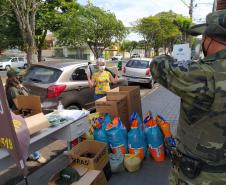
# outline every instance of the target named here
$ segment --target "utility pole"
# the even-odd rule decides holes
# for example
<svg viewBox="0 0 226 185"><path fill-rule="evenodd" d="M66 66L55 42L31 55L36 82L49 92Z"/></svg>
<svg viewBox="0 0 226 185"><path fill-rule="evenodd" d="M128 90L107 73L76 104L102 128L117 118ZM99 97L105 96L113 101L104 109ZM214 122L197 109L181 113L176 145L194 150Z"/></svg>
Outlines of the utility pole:
<svg viewBox="0 0 226 185"><path fill-rule="evenodd" d="M194 0L190 0L190 1L189 5L185 0L181 0L182 3L189 8L189 14L191 19L193 19L193 14L194 4Z"/></svg>
<svg viewBox="0 0 226 185"><path fill-rule="evenodd" d="M194 4L194 0L190 0L189 11L190 18L193 19L193 14Z"/></svg>

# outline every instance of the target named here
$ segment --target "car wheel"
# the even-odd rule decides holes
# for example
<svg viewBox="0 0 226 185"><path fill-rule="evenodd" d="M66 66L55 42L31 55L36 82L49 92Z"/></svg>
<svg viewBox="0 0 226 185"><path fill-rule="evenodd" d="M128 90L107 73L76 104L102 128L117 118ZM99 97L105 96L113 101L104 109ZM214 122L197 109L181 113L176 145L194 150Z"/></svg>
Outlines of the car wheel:
<svg viewBox="0 0 226 185"><path fill-rule="evenodd" d="M24 68L25 70L28 66L28 64L24 64Z"/></svg>
<svg viewBox="0 0 226 185"><path fill-rule="evenodd" d="M66 108L68 110L81 110L80 106L76 105L71 105Z"/></svg>
<svg viewBox="0 0 226 185"><path fill-rule="evenodd" d="M9 71L11 68L8 64L5 68L6 71Z"/></svg>

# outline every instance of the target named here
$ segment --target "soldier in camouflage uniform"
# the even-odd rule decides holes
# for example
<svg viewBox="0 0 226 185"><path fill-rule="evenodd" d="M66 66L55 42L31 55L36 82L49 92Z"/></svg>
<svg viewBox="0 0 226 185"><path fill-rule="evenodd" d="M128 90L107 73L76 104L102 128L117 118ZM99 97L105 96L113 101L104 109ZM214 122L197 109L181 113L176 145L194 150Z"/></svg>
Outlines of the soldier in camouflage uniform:
<svg viewBox="0 0 226 185"><path fill-rule="evenodd" d="M208 15L206 19L206 24L198 25L191 28L190 33L193 35L203 35L203 50L205 58L196 63L192 61L184 63L177 62L172 57L164 55L154 59L151 66L152 77L159 83L176 94L181 97L181 106L179 124L177 130L177 160L174 161L169 180L169 185L226 185L226 10L222 10Z"/></svg>

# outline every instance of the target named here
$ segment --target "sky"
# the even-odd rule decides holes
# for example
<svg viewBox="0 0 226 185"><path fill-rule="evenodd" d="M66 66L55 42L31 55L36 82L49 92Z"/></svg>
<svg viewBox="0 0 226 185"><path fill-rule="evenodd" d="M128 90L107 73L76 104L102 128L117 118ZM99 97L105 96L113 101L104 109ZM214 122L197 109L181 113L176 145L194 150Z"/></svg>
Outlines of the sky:
<svg viewBox="0 0 226 185"><path fill-rule="evenodd" d="M152 15L154 15L159 12L172 10L173 12L184 15L189 17L189 13L188 7L181 1L183 1L188 4L189 4L190 0L92 0L91 2L95 5L105 9L105 10L109 10L114 13L118 19L122 20L125 26L130 26L138 19ZM205 19L205 17L210 11L211 13L212 6L208 3L213 3L213 0L194 0L196 5L198 6L194 8L194 22L202 22L202 24ZM141 38L136 34L130 34L127 39L132 40L140 40ZM79 3L85 5L87 2L87 0L78 0Z"/></svg>

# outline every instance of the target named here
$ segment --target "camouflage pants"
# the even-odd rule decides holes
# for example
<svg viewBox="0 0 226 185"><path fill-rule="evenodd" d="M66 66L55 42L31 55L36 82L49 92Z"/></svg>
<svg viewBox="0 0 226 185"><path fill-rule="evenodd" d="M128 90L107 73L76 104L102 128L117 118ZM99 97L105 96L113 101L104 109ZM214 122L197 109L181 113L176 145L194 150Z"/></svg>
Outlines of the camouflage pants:
<svg viewBox="0 0 226 185"><path fill-rule="evenodd" d="M169 177L169 185L226 185L226 172L224 173L213 173L201 172L201 173L198 177L194 179L190 179L185 176L176 168L174 168L172 167Z"/></svg>

